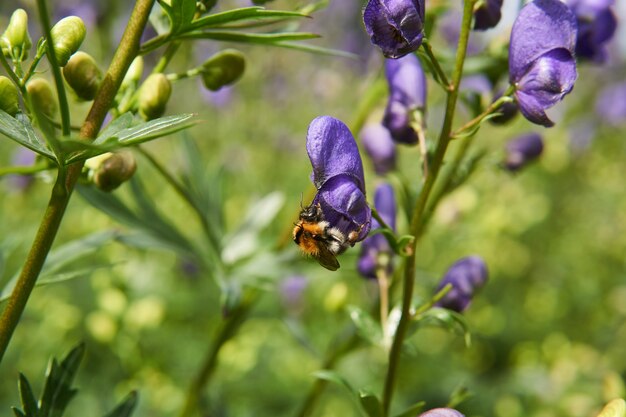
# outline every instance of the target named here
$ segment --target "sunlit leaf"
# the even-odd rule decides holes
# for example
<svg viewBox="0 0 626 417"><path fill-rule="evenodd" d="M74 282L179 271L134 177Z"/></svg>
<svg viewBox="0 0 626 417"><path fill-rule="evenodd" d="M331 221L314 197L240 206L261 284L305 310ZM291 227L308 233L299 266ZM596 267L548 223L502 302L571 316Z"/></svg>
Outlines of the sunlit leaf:
<svg viewBox="0 0 626 417"><path fill-rule="evenodd" d="M469 347L471 344L471 334L464 316L454 311L437 307L433 307L416 317L414 321L419 324L420 322L429 323L436 322L444 325L447 329L451 330L460 329L464 336L466 345Z"/></svg>
<svg viewBox="0 0 626 417"><path fill-rule="evenodd" d="M355 325L359 334L365 339L376 345L380 344L383 336L380 324L373 319L367 312L355 306L348 306L348 310L350 317Z"/></svg>
<svg viewBox="0 0 626 417"><path fill-rule="evenodd" d="M196 29L212 27L224 25L229 23L238 22L244 20L253 20L273 18L285 18L308 17L308 15L300 12L273 10L268 10L261 7L248 7L246 8L235 9L209 15L196 20L189 26L189 29Z"/></svg>
<svg viewBox="0 0 626 417"><path fill-rule="evenodd" d="M346 388L353 396L357 396L356 390L352 387L350 383L338 373L334 371L328 369L319 370L314 372L313 374L316 378L328 381L337 384Z"/></svg>
<svg viewBox="0 0 626 417"><path fill-rule="evenodd" d="M626 417L626 402L622 399L614 399L605 405L605 406L597 417Z"/></svg>
<svg viewBox="0 0 626 417"><path fill-rule="evenodd" d="M280 42L305 40L319 38L320 36L314 33L298 32L261 33L246 33L235 31L229 31L225 30L221 31L215 30L210 31L185 33L176 37L179 39L210 39L220 41L236 42L253 44L281 46Z"/></svg>

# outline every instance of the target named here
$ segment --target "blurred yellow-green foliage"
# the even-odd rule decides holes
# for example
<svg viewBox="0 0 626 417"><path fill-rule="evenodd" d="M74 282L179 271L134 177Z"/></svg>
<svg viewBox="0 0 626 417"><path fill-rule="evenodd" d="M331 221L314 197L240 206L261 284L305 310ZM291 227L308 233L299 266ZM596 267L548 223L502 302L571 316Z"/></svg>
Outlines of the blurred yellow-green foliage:
<svg viewBox="0 0 626 417"><path fill-rule="evenodd" d="M556 128L536 128L519 116L506 127L483 126L475 139L474 149L487 151L471 180L443 200L418 248L417 296L427 298L448 266L460 257L479 253L489 266L490 280L465 314L472 333L472 346L465 347L462 336L439 328L424 328L411 337L401 364L395 409L425 399L429 408L445 405L452 391L465 386L472 395L458 407L466 416L525 417L592 417L611 399L625 396L626 360L626 124L611 127L602 123L592 111L600 80L621 80L626 72L623 38L610 46L624 55L608 69L582 65L575 90L556 108ZM88 351L75 383L80 390L67 415L102 415L131 389L140 390L138 417L177 415L222 319L220 287L175 253L157 248L138 250L113 241L77 263L77 267L100 263L104 266L84 277L35 289L0 370L0 415L10 415L9 406L20 404L16 384L18 371L27 375L39 393L48 358L61 355L83 339ZM360 102L380 73L381 59L360 27L360 1L335 0L302 27L324 35L318 44L359 53L358 60L308 54L290 50L209 43L185 44L169 70L175 72L199 64L213 52L228 46L240 48L249 60L244 77L236 85L216 93L207 93L196 78L175 82L167 113L195 112L203 122L188 132L200 151L208 171L223 171L226 230L234 230L252 202L276 190L286 196L282 211L262 235L262 247L273 250L296 219L301 198L310 194L310 167L304 147L307 125L317 115L328 114L352 124ZM355 266L356 248L342 256L340 272L332 273L303 258L291 242L281 253L293 261L261 286L261 298L236 336L224 345L205 399L213 416L292 416L312 385L328 343L349 324L348 304L368 309L376 302L376 287L358 276ZM0 243L5 260L3 284L20 268L51 190L51 179L42 174L26 191L17 189L12 178L1 178ZM139 177L161 212L193 241L201 241L201 229L193 214L141 155L137 154ZM340 361L336 370L356 387L381 392L387 357L380 347L359 348ZM55 245L102 230L126 230L75 194ZM514 176L499 168L506 140L528 130L542 131L547 146L540 161ZM108 62L127 13L124 2L114 0L98 28L90 26L83 49L102 63ZM330 385L317 406L314 416L348 416L360 413L342 386ZM144 146L173 172L184 171L180 133ZM294 273L306 277L308 283L298 304L288 304L281 295L281 282ZM419 184L419 151L402 147L400 166L404 179ZM442 96L434 83L429 85L429 138L435 139L442 108ZM8 165L18 146L0 139L0 165ZM88 104L72 102L73 120L78 124L88 110ZM366 159L366 178L369 191L379 182ZM14 6L2 2L0 28L5 25ZM275 1L270 7L290 9L303 2ZM223 1L219 7L248 6L246 1ZM381 99L369 120L379 119L385 102ZM126 184L113 193L128 199L131 188ZM578 140L587 123L594 128L582 144ZM31 1L17 2L35 16ZM59 14L66 1L51 2ZM469 116L459 111L457 125Z"/></svg>

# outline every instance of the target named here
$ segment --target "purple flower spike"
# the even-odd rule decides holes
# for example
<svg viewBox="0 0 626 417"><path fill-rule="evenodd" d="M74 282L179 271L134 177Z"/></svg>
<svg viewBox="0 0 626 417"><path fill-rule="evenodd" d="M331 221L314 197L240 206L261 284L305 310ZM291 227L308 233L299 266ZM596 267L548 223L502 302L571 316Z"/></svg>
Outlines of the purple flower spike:
<svg viewBox="0 0 626 417"><path fill-rule="evenodd" d="M503 0L484 0L479 8L474 11L474 15L475 19L474 24L474 30L486 30L495 27L499 22L501 18L501 11Z"/></svg>
<svg viewBox="0 0 626 417"><path fill-rule="evenodd" d="M506 158L503 164L504 168L512 172L517 171L540 156L543 150L543 141L540 135L536 133L527 133L509 142L506 146Z"/></svg>
<svg viewBox="0 0 626 417"><path fill-rule="evenodd" d="M427 86L425 75L418 58L414 55L407 55L406 57L396 60L385 60L385 71L390 93L388 102L383 119L383 125L389 130L395 142L407 144L414 144L418 142L418 134L411 125L414 117L414 113L419 111L424 112L426 105Z"/></svg>
<svg viewBox="0 0 626 417"><path fill-rule="evenodd" d="M386 261L385 269L389 276L393 271L393 265L390 258L392 254L392 250L384 236L380 233L368 237L364 240L361 246L361 251L357 265L358 272L366 278L377 279L376 270L381 260L381 255L388 255L389 257ZM394 191L391 185L387 183L382 183L376 190L374 200L374 204L380 216L389 227L395 230L396 216L396 208ZM372 230L380 227L379 223L374 219L372 222Z"/></svg>
<svg viewBox="0 0 626 417"><path fill-rule="evenodd" d="M371 39L372 43L380 47L385 57L395 59L400 58L418 49L422 42L425 10L424 0L369 0L363 12L363 18L366 30Z"/></svg>
<svg viewBox="0 0 626 417"><path fill-rule="evenodd" d="M463 414L456 410L449 408L436 408L438 409L433 409L421 414L419 417L465 417Z"/></svg>
<svg viewBox="0 0 626 417"><path fill-rule="evenodd" d="M394 170L396 166L396 146L388 129L378 123L365 126L361 134L361 138L363 146L373 163L375 172L379 175L384 175L390 171Z"/></svg>
<svg viewBox="0 0 626 417"><path fill-rule="evenodd" d="M311 205L319 205L325 220L347 236L354 232L358 233L356 240L352 243L363 240L370 230L371 212L366 202L363 170L361 158L355 140L347 126L339 120L328 116L322 116L313 120L309 127L307 137L307 151L313 167L312 180L318 191Z"/></svg>
<svg viewBox="0 0 626 417"><path fill-rule="evenodd" d="M521 112L529 121L548 127L553 126L553 122L545 115L545 110L553 106L572 90L577 76L574 56L577 28L576 18L568 6L558 0L535 0L522 8L513 26L509 50L509 65L510 81L516 88L515 94Z"/></svg>
<svg viewBox="0 0 626 417"><path fill-rule="evenodd" d="M483 260L478 256L471 256L461 259L454 263L448 270L439 285L436 291L440 290L450 283L452 287L445 296L436 303L435 306L446 308L458 312L462 312L468 307L475 292L485 284L488 278L488 273L487 268Z"/></svg>
<svg viewBox="0 0 626 417"><path fill-rule="evenodd" d="M626 81L618 84L608 86L601 91L596 102L596 113L606 122L614 126L618 126L626 121Z"/></svg>
<svg viewBox="0 0 626 417"><path fill-rule="evenodd" d="M617 27L617 21L615 16L610 8L614 2L613 0L568 0L567 3L571 8L576 16L578 24L578 34L576 46L576 53L578 58L588 59L598 63L602 63L607 59L606 44L613 36Z"/></svg>

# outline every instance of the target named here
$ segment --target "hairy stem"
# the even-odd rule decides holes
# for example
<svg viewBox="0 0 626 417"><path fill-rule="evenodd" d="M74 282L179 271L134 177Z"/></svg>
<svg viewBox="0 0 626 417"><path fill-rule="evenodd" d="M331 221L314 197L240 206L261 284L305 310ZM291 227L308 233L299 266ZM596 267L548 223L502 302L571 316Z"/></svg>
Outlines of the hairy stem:
<svg viewBox="0 0 626 417"><path fill-rule="evenodd" d="M433 155L429 172L414 209L410 227L411 233L415 238L411 244L410 256L406 259L403 282L401 317L390 349L388 369L384 385L382 401L383 405L383 417L387 417L390 411L397 371L404 341L412 316L411 311L415 276L416 247L428 198L441 168L446 151L451 138L451 132L458 95L458 89L462 75L472 18L474 0L465 0L461 30L455 60L455 65L450 86L450 90L447 95L446 107L444 119L436 149Z"/></svg>
<svg viewBox="0 0 626 417"><path fill-rule="evenodd" d="M11 338L38 278L48 253L56 236L74 187L81 173L82 163L69 166L66 170L60 170L47 207L34 240L15 287L0 318L0 362L5 353ZM104 78L98 94L82 127L80 136L85 139L93 139L97 134L118 90L124 75L138 51L140 38L155 0L137 0L122 38L108 70Z"/></svg>

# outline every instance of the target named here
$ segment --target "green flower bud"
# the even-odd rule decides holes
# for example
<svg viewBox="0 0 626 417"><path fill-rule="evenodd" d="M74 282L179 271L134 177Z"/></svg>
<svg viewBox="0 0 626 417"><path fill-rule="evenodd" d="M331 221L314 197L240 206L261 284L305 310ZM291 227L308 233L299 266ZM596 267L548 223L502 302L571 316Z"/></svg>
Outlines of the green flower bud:
<svg viewBox="0 0 626 417"><path fill-rule="evenodd" d="M144 65L144 61L142 56L137 56L132 62L130 66L123 79L122 83L121 88L126 88L132 85L136 85L142 77Z"/></svg>
<svg viewBox="0 0 626 417"><path fill-rule="evenodd" d="M19 96L17 88L10 79L4 76L0 76L0 109L13 116L19 111L19 106L18 102Z"/></svg>
<svg viewBox="0 0 626 417"><path fill-rule="evenodd" d="M50 84L46 79L39 78L29 80L26 86L28 94L29 94L31 103L35 110L49 117L53 117L57 110L57 102L55 94Z"/></svg>
<svg viewBox="0 0 626 417"><path fill-rule="evenodd" d="M22 9L18 9L13 12L7 28L0 39L0 46L5 57L18 61L22 61L28 58L29 49L33 46L28 31L28 20L27 13Z"/></svg>
<svg viewBox="0 0 626 417"><path fill-rule="evenodd" d="M132 177L136 170L136 162L133 154L129 151L122 151L114 153L107 153L94 158L89 159L86 163L87 167L92 169L93 181L98 188L108 192L115 189Z"/></svg>
<svg viewBox="0 0 626 417"><path fill-rule="evenodd" d="M89 101L94 99L102 79L102 74L95 60L89 54L79 51L73 55L63 69L63 74L68 84L81 99Z"/></svg>
<svg viewBox="0 0 626 417"><path fill-rule="evenodd" d="M144 82L139 91L139 114L146 120L151 120L160 117L165 111L166 106L171 94L171 84L165 75L161 73L151 74Z"/></svg>
<svg viewBox="0 0 626 417"><path fill-rule="evenodd" d="M65 66L71 55L75 53L78 50L84 39L86 34L86 29L82 20L76 16L70 16L62 19L53 26L51 30L51 35L53 42L54 51L60 66Z"/></svg>
<svg viewBox="0 0 626 417"><path fill-rule="evenodd" d="M233 84L243 75L245 68L245 56L240 52L233 49L226 49L214 55L204 62L201 73L203 82L206 88L213 91L216 91L227 85Z"/></svg>

